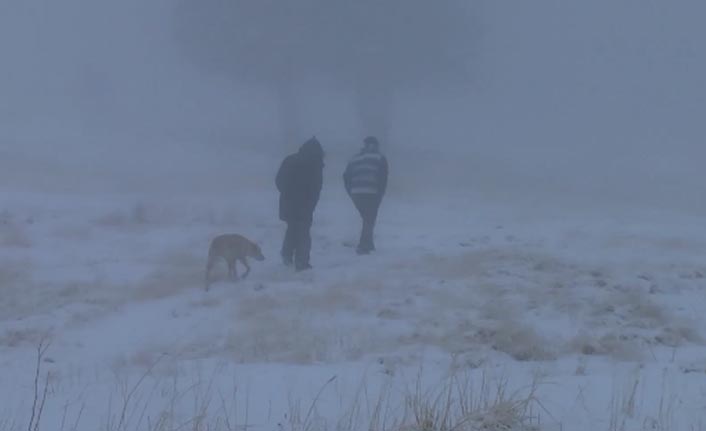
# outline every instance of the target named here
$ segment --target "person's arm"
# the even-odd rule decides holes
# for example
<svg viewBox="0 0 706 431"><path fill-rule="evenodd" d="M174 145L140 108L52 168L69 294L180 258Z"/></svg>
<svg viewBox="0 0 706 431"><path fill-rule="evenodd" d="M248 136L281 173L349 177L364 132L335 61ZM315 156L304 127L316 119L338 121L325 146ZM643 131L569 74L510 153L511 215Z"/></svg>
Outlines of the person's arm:
<svg viewBox="0 0 706 431"><path fill-rule="evenodd" d="M388 181L388 172L389 168L388 163L386 157L383 156L381 161L380 184L380 194L381 198L386 192L387 185Z"/></svg>
<svg viewBox="0 0 706 431"><path fill-rule="evenodd" d="M343 175L344 186L346 191L350 196L351 186L351 164L349 163L346 167L346 168Z"/></svg>
<svg viewBox="0 0 706 431"><path fill-rule="evenodd" d="M275 183L277 188L280 193L284 191L286 184L288 180L288 161L286 158L282 163L277 173Z"/></svg>
<svg viewBox="0 0 706 431"><path fill-rule="evenodd" d="M318 203L322 189L323 185L323 167L317 171L317 174L315 179L314 196L314 206Z"/></svg>
<svg viewBox="0 0 706 431"><path fill-rule="evenodd" d="M323 182L323 174L322 170L312 172L310 175L304 190L306 194L302 195L306 205L310 213L314 214L313 213L317 205L320 198L320 194L322 190Z"/></svg>

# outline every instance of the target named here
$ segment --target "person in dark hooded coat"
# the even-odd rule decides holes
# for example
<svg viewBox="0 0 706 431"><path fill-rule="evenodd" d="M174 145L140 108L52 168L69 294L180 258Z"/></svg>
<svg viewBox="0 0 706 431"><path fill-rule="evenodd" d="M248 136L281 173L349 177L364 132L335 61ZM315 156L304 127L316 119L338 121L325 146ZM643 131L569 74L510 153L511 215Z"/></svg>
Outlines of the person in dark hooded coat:
<svg viewBox="0 0 706 431"><path fill-rule="evenodd" d="M281 253L284 263L288 265L295 264L295 268L299 271L311 268L310 261L311 238L310 231L313 220L313 214L318 202L323 182L323 164L324 153L321 145L317 139L313 137L303 144L297 153L290 155L283 160L276 177L276 186L280 193L279 206L279 218L287 223L287 229L283 243Z"/></svg>

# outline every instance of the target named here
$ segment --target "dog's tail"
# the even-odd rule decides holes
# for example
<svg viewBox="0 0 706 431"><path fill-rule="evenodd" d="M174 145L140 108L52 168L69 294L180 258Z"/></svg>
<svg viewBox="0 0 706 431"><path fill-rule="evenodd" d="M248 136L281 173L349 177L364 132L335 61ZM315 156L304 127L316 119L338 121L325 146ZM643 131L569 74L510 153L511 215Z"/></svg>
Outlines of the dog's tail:
<svg viewBox="0 0 706 431"><path fill-rule="evenodd" d="M210 287L211 278L210 275L212 268L214 264L214 259L213 248L211 247L210 246L209 250L206 267L205 276L205 290L208 291Z"/></svg>

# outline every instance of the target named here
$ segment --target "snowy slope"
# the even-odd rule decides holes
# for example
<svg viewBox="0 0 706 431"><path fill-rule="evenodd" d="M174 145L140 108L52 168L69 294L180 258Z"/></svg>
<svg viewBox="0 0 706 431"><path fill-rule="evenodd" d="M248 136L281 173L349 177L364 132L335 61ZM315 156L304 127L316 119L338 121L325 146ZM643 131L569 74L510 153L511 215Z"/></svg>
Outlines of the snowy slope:
<svg viewBox="0 0 706 431"><path fill-rule="evenodd" d="M0 431L31 430L401 430L703 430L706 426L706 278L703 182L706 94L705 3L697 0L477 1L473 4L478 34L469 84L462 88L430 82L417 88L400 88L390 115L390 138L382 143L391 163L391 186L379 219L376 255L358 258L353 251L359 221L339 182L344 162L367 134L350 88L334 88L332 82L300 82L300 119L307 135L281 146L276 90L213 75L188 62L173 37L173 1L2 0L0 8ZM326 147L326 183L314 229L313 272L298 275L281 266L277 257L282 236L272 179L282 157L310 134L317 134ZM239 232L260 243L268 260L254 264L250 279L203 289L206 250L211 237L226 232Z"/></svg>
<svg viewBox="0 0 706 431"><path fill-rule="evenodd" d="M56 429L64 416L67 430L80 415L77 429L118 429L124 400L143 375L147 376L128 399L129 429L151 429L157 416L186 421L204 412L212 427L226 416L258 429L336 427L356 410L356 429L368 427L380 393L385 394L390 424L396 419L410 421L403 408L419 382L434 391L450 373L486 387L506 381L508 391L538 382L537 403L525 423L545 429L621 429L641 429L653 420L657 429L691 429L706 417L706 360L704 302L706 237L694 219L659 213L625 214L611 218L587 213L554 215L460 201L429 201L423 206L391 196L381 213L377 255L358 258L349 246L355 241L358 222L350 204L332 186L324 192L314 231L313 272L296 275L280 265L277 256L282 227L272 216L276 210L273 193L243 195L220 206L194 195L143 202L139 196L89 199L67 195L9 194L1 225L3 302L0 311L0 403L7 429L24 428L30 417L37 346L41 340L51 341L41 367L51 378L41 429ZM220 282L208 294L203 288L204 257L210 237L221 232L240 232L259 242L268 260L254 264L250 279L236 284ZM367 408L359 406L363 382Z"/></svg>

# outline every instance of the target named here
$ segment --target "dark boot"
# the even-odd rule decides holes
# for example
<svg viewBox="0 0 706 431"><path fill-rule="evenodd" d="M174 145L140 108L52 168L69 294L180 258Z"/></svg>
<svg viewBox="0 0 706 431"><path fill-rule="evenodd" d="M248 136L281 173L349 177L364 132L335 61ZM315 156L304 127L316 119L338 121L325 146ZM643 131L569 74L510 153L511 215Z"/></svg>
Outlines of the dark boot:
<svg viewBox="0 0 706 431"><path fill-rule="evenodd" d="M282 254L282 261L285 266L291 266L293 263L293 257L290 255L288 255Z"/></svg>
<svg viewBox="0 0 706 431"><path fill-rule="evenodd" d="M311 226L311 222L304 221L296 223L295 236L295 243L294 258L295 268L299 271L311 269L310 261L311 239L310 232Z"/></svg>

